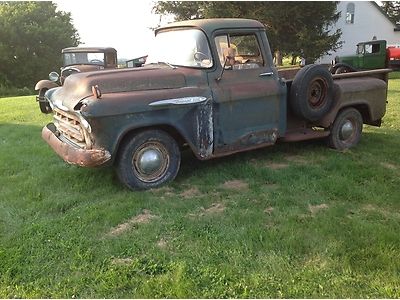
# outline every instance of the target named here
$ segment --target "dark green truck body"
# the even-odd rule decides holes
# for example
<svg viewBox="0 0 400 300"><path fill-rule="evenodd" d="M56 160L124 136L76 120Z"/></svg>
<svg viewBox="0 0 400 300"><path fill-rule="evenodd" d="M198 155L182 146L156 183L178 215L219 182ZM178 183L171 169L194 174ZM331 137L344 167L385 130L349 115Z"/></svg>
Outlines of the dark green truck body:
<svg viewBox="0 0 400 300"><path fill-rule="evenodd" d="M184 41L196 37L188 49L194 52L182 64L169 61L156 61L141 68L82 73L69 76L62 87L49 90L45 96L54 110L54 121L43 128L42 138L68 163L91 167L116 163L118 177L130 188L150 188L158 186L173 179L179 169L180 155L176 149L188 146L198 159L205 160L238 152L272 145L279 141L296 141L330 136L332 127L337 117L344 109L351 108L357 110L362 117L362 122L379 126L385 113L387 89L387 70L336 75L332 76L318 66L304 67L293 80L275 68L268 42L265 27L257 21L241 19L210 19L174 23L157 30L156 34L166 46L163 37L177 37L182 40L181 34L186 34ZM310 81L310 88L303 88L304 97L311 100L311 110L317 109L324 97L329 97L329 108L322 116L306 118L297 113L292 98L302 98L294 92L313 71L317 76ZM224 52L234 49L237 55L233 57ZM182 59L180 55L172 53L171 60ZM228 67L228 59L236 60ZM329 90L324 89L329 81ZM347 127L352 128L350 122Z"/></svg>

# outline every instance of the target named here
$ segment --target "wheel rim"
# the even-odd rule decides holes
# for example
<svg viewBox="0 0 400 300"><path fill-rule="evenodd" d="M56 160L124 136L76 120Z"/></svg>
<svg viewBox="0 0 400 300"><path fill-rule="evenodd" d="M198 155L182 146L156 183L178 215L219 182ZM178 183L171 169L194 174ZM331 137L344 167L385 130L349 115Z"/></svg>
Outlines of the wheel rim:
<svg viewBox="0 0 400 300"><path fill-rule="evenodd" d="M348 119L344 120L339 131L339 139L344 143L352 143L356 136L357 128L357 124L351 119Z"/></svg>
<svg viewBox="0 0 400 300"><path fill-rule="evenodd" d="M325 103L325 100L327 95L328 85L326 81L322 78L317 78L311 82L308 91L308 101L311 107L313 108L317 108L321 106Z"/></svg>
<svg viewBox="0 0 400 300"><path fill-rule="evenodd" d="M138 179L142 180L141 181L149 183L158 181L165 175L168 169L170 162L168 152L164 145L158 142L147 142L140 146L135 153L132 159L133 170Z"/></svg>

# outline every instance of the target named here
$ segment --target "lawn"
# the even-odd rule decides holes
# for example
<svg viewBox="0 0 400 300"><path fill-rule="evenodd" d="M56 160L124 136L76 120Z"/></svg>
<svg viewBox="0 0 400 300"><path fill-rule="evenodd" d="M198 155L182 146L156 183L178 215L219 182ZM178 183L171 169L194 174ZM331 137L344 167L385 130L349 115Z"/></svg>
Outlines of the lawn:
<svg viewBox="0 0 400 300"><path fill-rule="evenodd" d="M383 126L379 128L365 126L361 143L350 151L338 152L326 147L323 141L285 144L205 162L198 161L189 153L184 153L181 171L173 183L161 189L132 193L120 184L111 168L87 169L67 165L41 140L41 129L52 117L40 114L34 97L0 98L0 298L158 298L162 297L195 298L261 297L286 298L400 298L400 76L396 75L390 81L389 102Z"/></svg>

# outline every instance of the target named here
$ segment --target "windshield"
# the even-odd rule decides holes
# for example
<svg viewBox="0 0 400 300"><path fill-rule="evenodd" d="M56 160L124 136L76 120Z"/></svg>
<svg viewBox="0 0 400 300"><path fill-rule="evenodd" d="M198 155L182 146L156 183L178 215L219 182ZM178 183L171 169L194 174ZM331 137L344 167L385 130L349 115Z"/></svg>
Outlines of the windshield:
<svg viewBox="0 0 400 300"><path fill-rule="evenodd" d="M85 64L104 65L104 53L76 52L78 53L65 53L63 54L63 58L64 66L72 65Z"/></svg>
<svg viewBox="0 0 400 300"><path fill-rule="evenodd" d="M213 65L211 53L206 37L202 31L195 29L181 29L183 30L163 31L157 34L151 51L146 62L147 64L163 62L173 65L202 68L208 68Z"/></svg>

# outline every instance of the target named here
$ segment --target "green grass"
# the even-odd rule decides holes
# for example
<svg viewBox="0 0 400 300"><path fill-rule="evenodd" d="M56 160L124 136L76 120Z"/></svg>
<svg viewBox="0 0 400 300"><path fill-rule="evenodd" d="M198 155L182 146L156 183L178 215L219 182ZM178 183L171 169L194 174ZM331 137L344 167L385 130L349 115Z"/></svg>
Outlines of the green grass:
<svg viewBox="0 0 400 300"><path fill-rule="evenodd" d="M0 298L138 298L188 298L249 298L316 298L400 298L400 103L400 78L390 81L389 103L383 126L379 128L366 126L360 145L343 153L328 149L322 141L281 144L272 147L205 162L198 161L189 153L184 153L181 171L175 181L167 187L146 192L130 192L119 183L111 168L87 169L67 165L41 140L41 129L51 118L40 113L33 97L0 98Z"/></svg>

